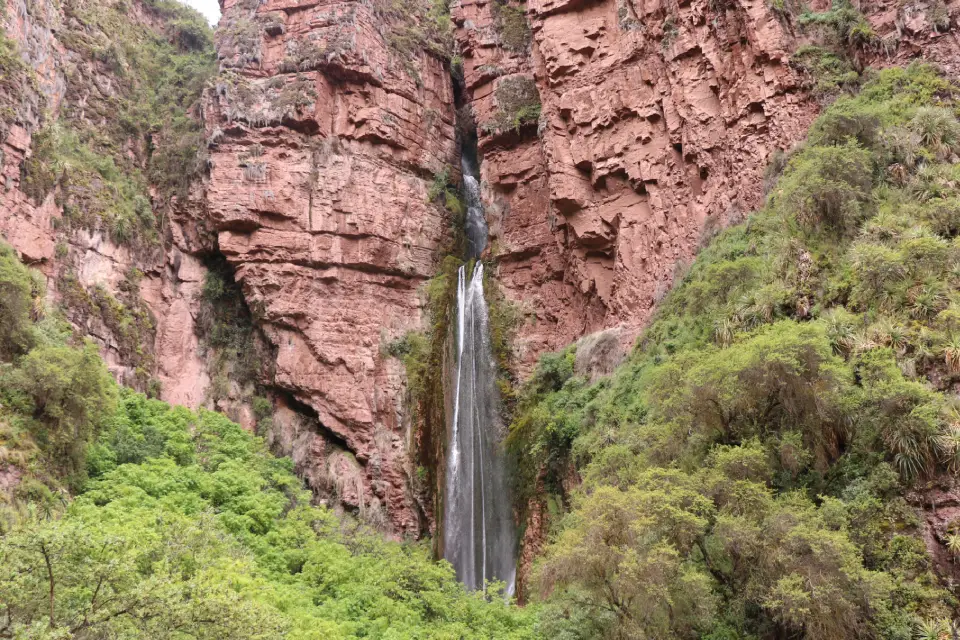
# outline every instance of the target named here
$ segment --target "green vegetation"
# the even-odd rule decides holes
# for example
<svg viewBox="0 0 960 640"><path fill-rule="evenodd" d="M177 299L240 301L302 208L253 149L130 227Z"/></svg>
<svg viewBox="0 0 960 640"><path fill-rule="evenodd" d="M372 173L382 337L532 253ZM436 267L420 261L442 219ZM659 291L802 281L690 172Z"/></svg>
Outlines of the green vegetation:
<svg viewBox="0 0 960 640"><path fill-rule="evenodd" d="M807 87L816 97L823 98L839 94L843 90L856 88L860 77L846 57L819 46L811 45L804 45L795 52L791 59L791 63L808 77Z"/></svg>
<svg viewBox="0 0 960 640"><path fill-rule="evenodd" d="M496 134L511 131L519 132L524 127L538 124L542 108L538 89L533 78L521 75L514 75L502 79L497 82L495 93L496 102L498 109L492 120L480 124L479 129L488 134Z"/></svg>
<svg viewBox="0 0 960 640"><path fill-rule="evenodd" d="M136 167L118 166L113 156L96 152L88 145L81 142L77 132L63 123L56 123L37 133L33 141L33 154L26 164L24 191L38 202L57 186L62 187L59 200L64 212L63 222L65 231L72 228L103 229L117 243L149 244L158 241L156 221L149 197L149 185L143 173Z"/></svg>
<svg viewBox="0 0 960 640"><path fill-rule="evenodd" d="M497 365L497 383L503 405L502 412L506 424L512 414L515 402L515 389L516 381L514 369L514 355L513 346L516 333L523 321L522 309L504 296L495 279L496 264L486 264L484 271L484 293L488 308L491 349Z"/></svg>
<svg viewBox="0 0 960 640"><path fill-rule="evenodd" d="M27 349L32 341L29 329L33 304L32 298L33 284L30 273L23 269L12 248L4 242L0 242L0 298L4 302L0 306L0 359L8 359Z"/></svg>
<svg viewBox="0 0 960 640"><path fill-rule="evenodd" d="M464 224L465 206L461 198L459 185L454 182L451 167L444 167L441 171L435 174L427 195L428 200L443 206L452 217L451 227L457 235L458 229L462 230ZM456 252L461 246L462 238L454 237L453 246L449 251Z"/></svg>
<svg viewBox="0 0 960 640"><path fill-rule="evenodd" d="M81 325L92 319L98 320L109 330L115 341L114 345L122 357L123 362L135 370L135 379L125 381L130 385L145 391L150 389L152 382L149 372L153 370L154 356L152 349L152 337L155 330L155 322L148 308L139 295L139 283L142 273L134 267L124 280L118 284L120 299L115 298L104 286L97 285L89 289L85 288L70 271L63 273L59 279L58 288L66 315L74 323Z"/></svg>
<svg viewBox="0 0 960 640"><path fill-rule="evenodd" d="M0 466L4 473L0 489L0 637L52 640L62 638L276 639L389 638L532 638L532 613L462 589L448 564L433 563L423 545L387 543L379 535L351 522L340 522L325 508L311 506L311 496L292 473L292 461L271 456L262 442L219 414L176 408L116 386L91 343L78 342L59 320L49 315L38 323L30 319L33 276L4 244L0 248L0 289L4 294L0 325ZM230 285L209 281L210 295L220 300ZM262 398L253 405L262 414L269 402Z"/></svg>
<svg viewBox="0 0 960 640"><path fill-rule="evenodd" d="M175 1L143 2L144 11L156 15L162 27L154 29L132 16L128 3L66 3L67 27L57 33L63 44L93 65L67 67L67 93L58 122L50 122L34 136L32 156L24 168L24 190L38 202L56 188L58 203L63 205L68 227L102 228L117 242L143 245L159 241L158 226L153 209L161 210L170 197L184 194L191 180L202 167L200 125L190 114L199 101L202 89L217 69L210 28L199 14ZM90 73L109 77L110 92L91 92ZM150 186L159 191L151 203Z"/></svg>
<svg viewBox="0 0 960 640"><path fill-rule="evenodd" d="M531 33L524 8L511 5L505 0L497 0L491 5L494 16L494 26L499 36L500 46L516 53L525 53L529 47L531 40Z"/></svg>
<svg viewBox="0 0 960 640"><path fill-rule="evenodd" d="M413 71L414 67L409 64L409 59L421 51L426 51L445 60L451 60L454 50L454 26L450 17L449 0L379 0L374 7L381 22L387 29L385 36L390 47L401 59L407 67L408 71Z"/></svg>
<svg viewBox="0 0 960 640"><path fill-rule="evenodd" d="M272 458L262 442L219 415L202 411L196 414L124 391L117 411L105 422L88 458L91 479L71 505L45 519L28 512L7 524L0 545L0 590L8 612L3 624L15 637L240 638L529 638L529 615L500 601L467 594L455 580L450 566L432 563L423 547L385 542L378 536L360 528L341 526L326 509L310 506L310 497L293 474L291 460Z"/></svg>
<svg viewBox="0 0 960 640"><path fill-rule="evenodd" d="M426 332L411 332L384 347L384 354L400 359L405 365L407 392L405 404L410 413L411 423L418 427L411 456L426 476L419 479L419 483L432 493L437 513L442 513L440 478L438 471L445 467L446 413L444 392L445 374L444 362L447 343L455 317L458 270L464 262L453 255L447 255L442 261L438 273L424 285L426 324Z"/></svg>
<svg viewBox="0 0 960 640"><path fill-rule="evenodd" d="M33 69L22 60L15 42L10 39L5 33L0 33L0 131L5 131L9 124L15 122L23 120L25 113L31 107L31 99L38 101L33 106L38 112L42 112L42 93L37 90L37 79Z"/></svg>
<svg viewBox="0 0 960 640"><path fill-rule="evenodd" d="M679 29L677 25L676 16L670 15L664 20L662 27L662 34L661 47L665 50L672 46L674 42L679 35Z"/></svg>
<svg viewBox="0 0 960 640"><path fill-rule="evenodd" d="M801 5L793 0L773 0L771 7L786 21L795 18L799 28L813 38L814 42L800 47L791 58L791 64L806 76L806 88L822 101L826 102L842 93L855 91L862 79L859 72L863 72L862 53L866 51L877 51L892 45L892 41L881 39L874 31L866 17L848 0L834 0L829 11L821 12L801 11Z"/></svg>
<svg viewBox="0 0 960 640"><path fill-rule="evenodd" d="M200 299L200 310L197 320L197 326L207 348L212 351L210 370L212 378L209 394L213 402L229 397L231 384L236 384L243 393L248 395L259 381L265 362L272 362L272 358L265 357L266 342L259 339L255 323L244 297L240 284L235 281L232 268L222 255L218 254L206 262L207 270Z"/></svg>
<svg viewBox="0 0 960 640"><path fill-rule="evenodd" d="M21 264L12 249L4 243L0 243L0 292L4 293L0 316L0 464L20 468L31 477L59 476L72 486L82 483L84 475L85 443L91 438L97 423L112 411L116 393L111 379L93 344L74 340L61 320L42 311L42 291L37 291L37 278Z"/></svg>
<svg viewBox="0 0 960 640"><path fill-rule="evenodd" d="M833 0L831 10L821 13L805 12L799 16L798 21L802 26L819 31L822 37L832 44L857 48L863 48L874 45L878 38L864 15L847 0Z"/></svg>
<svg viewBox="0 0 960 640"><path fill-rule="evenodd" d="M806 144L788 158L764 208L743 224L724 231L706 249L664 302L630 358L611 376L592 383L574 374L575 347L544 358L520 395L508 445L519 471L516 478L521 504L532 497L549 506L554 533L534 576L534 596L543 601L539 625L546 638L911 638L924 629L942 628L957 609L956 593L934 576L934 564L921 535L924 488L960 467L960 407L949 392L960 378L960 190L954 155L960 150L959 89L926 66L873 73L858 95L838 99L814 124ZM575 471L583 483L571 492L569 479ZM931 541L949 551L950 537Z"/></svg>

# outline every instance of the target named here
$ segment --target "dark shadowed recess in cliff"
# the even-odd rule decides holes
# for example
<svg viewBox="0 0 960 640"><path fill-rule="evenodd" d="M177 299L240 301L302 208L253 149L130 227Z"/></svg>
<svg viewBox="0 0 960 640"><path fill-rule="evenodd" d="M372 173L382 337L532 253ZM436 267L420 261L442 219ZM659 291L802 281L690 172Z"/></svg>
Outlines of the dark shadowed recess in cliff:
<svg viewBox="0 0 960 640"><path fill-rule="evenodd" d="M208 351L211 384L208 399L219 408L227 399L252 400L261 384L273 378L272 364L275 360L272 346L256 323L261 310L248 306L241 285L237 282L233 268L219 250L215 248L202 259L207 270L199 302L199 312L197 318L197 330Z"/></svg>

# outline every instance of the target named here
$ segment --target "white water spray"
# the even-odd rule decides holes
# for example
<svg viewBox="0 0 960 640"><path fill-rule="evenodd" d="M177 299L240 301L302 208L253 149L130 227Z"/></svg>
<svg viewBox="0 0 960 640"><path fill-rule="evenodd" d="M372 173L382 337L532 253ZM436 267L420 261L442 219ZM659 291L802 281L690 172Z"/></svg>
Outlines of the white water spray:
<svg viewBox="0 0 960 640"><path fill-rule="evenodd" d="M447 469L444 527L444 554L454 567L459 579L470 589L484 589L487 581L496 580L505 583L508 596L514 592L516 556L515 532L506 480L501 438L500 399L496 382L496 370L490 341L489 316L483 289L483 264L478 260L469 280L464 266L458 272L457 306L457 358L453 413ZM487 230L477 181L466 159L463 168L467 204L466 231L470 258L478 258L486 244Z"/></svg>

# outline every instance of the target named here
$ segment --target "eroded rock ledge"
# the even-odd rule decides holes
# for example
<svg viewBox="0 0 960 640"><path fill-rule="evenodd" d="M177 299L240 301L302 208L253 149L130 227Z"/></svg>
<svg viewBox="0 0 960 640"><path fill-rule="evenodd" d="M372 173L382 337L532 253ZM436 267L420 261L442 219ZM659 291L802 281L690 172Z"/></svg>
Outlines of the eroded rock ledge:
<svg viewBox="0 0 960 640"><path fill-rule="evenodd" d="M461 0L453 9L471 108L480 129L484 184L501 284L527 314L517 347L526 372L540 353L559 348L586 334L620 324L626 343L636 338L658 302L710 234L763 204L763 173L775 152L789 150L805 133L819 109L789 58L811 38L764 0L662 2L634 0L534 0L524 3L495 0ZM923 56L950 71L958 65L954 37L929 23L931 2L906 6L882 2L862 7L884 46L865 54L864 63L883 66ZM542 109L536 123L511 118L523 104L514 88L523 81L534 83ZM528 34L514 20L517 12L527 20ZM810 9L827 10L830 4L821 2Z"/></svg>
<svg viewBox="0 0 960 640"><path fill-rule="evenodd" d="M273 385L315 412L315 419L283 407L274 417L276 441L296 459L300 472L318 488L332 489L339 499L396 534L418 536L432 523L431 505L419 503L413 491L412 430L402 404L404 389L402 364L383 355L384 345L421 325L420 285L435 273L438 250L450 228L442 210L427 201L431 177L456 159L452 87L446 62L418 48L412 59L396 51L378 19L376 2L226 2L218 34L222 73L206 104L205 114L211 143L207 202L222 252L234 266L251 308L256 308L260 326L277 351Z"/></svg>

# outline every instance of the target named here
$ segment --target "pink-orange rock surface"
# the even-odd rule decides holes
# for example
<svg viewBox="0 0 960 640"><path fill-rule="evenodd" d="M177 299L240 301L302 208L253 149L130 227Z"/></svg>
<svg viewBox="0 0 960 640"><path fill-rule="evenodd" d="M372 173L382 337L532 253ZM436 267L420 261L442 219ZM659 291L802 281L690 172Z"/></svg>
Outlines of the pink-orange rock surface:
<svg viewBox="0 0 960 640"><path fill-rule="evenodd" d="M538 0L507 4L526 13L532 34L528 48L507 40L500 0L461 0L454 9L468 98L480 130L483 182L500 285L529 315L516 346L525 372L538 353L558 348L587 333L621 324L626 342L636 336L705 236L763 204L763 172L776 150L787 150L803 137L818 109L789 58L806 36L762 0L681 0ZM958 50L954 35L936 32L928 19L928 4L883 3L862 8L887 46L887 55L874 54L872 64L891 64L922 56L955 72ZM539 123L516 130L490 127L504 107L504 85L525 77L535 81L543 108Z"/></svg>
<svg viewBox="0 0 960 640"><path fill-rule="evenodd" d="M219 235L219 249L236 268L236 275L276 356L272 385L315 413L314 421L285 411L275 417L275 441L294 456L299 470L318 489L333 487L339 499L397 535L420 535L430 525L412 490L411 428L403 407L403 365L383 354L386 344L421 326L420 284L435 274L438 250L449 232L442 210L427 201L431 176L456 160L452 85L444 62L418 49L411 59L392 50L375 3L354 1L237 3L226 0L219 35L219 50L224 70L205 108L212 143L207 199L210 217Z"/></svg>
<svg viewBox="0 0 960 640"><path fill-rule="evenodd" d="M102 121L104 112L116 117L109 106L118 91L117 71L106 62L84 54L77 46L88 38L106 40L111 36L76 19L77 3L6 1L2 20L5 37L10 39L25 68L6 78L0 99L5 108L0 129L0 232L28 264L46 275L49 302L63 303L66 294L59 289L67 272L84 291L101 289L115 297L133 267L143 271L138 290L130 294L148 307L153 328L142 336L141 352L152 355L150 371L138 373L118 344L118 335L100 319L66 310L77 329L96 340L112 372L122 382L132 383L138 376L149 375L161 382L164 400L195 406L202 404L209 381L195 329L196 300L205 270L198 259L180 250L187 245L177 240L164 247L139 252L114 243L102 229L62 230L63 205L55 188L39 201L27 194L24 183L24 163L33 151L33 138L41 129L67 116L81 120L92 128L110 123ZM145 6L135 2L128 7L128 19L162 34L162 19ZM189 235L176 215L167 222L167 228L176 239Z"/></svg>

